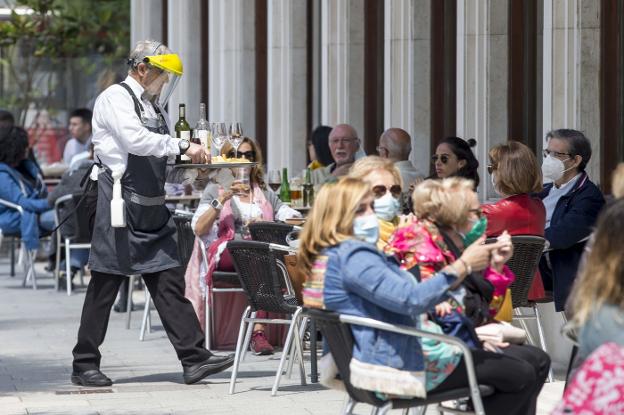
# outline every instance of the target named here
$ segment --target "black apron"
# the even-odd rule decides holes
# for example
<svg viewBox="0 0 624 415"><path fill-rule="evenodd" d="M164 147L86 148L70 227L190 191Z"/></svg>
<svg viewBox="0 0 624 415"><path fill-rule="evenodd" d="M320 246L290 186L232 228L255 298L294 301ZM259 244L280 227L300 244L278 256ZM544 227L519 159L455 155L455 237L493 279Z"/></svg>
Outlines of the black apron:
<svg viewBox="0 0 624 415"><path fill-rule="evenodd" d="M165 193L164 188L166 173L167 157L141 156L128 154L127 167L121 179L122 189L122 196L125 202L126 228L112 228L111 223L111 210L110 205L112 198L113 180L110 168L105 165L101 165L98 177L98 193L89 266L94 271L112 274L127 275L153 273L180 266L177 250L177 237L176 228L169 210L165 205ZM128 91L133 99L137 115L145 127L150 131L161 134L168 134L169 132L161 112L154 106L159 118L157 122L145 118L142 105L130 88L125 83L119 84Z"/></svg>

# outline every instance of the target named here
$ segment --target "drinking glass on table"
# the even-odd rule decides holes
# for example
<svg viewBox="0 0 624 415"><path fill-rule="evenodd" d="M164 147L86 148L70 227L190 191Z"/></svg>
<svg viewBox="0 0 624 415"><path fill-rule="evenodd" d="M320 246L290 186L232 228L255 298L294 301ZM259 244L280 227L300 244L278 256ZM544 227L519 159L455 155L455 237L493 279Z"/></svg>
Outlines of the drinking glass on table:
<svg viewBox="0 0 624 415"><path fill-rule="evenodd" d="M211 132L213 144L217 150L218 155L221 155L221 150L222 148L228 140L226 129L226 124L221 122L211 123Z"/></svg>
<svg viewBox="0 0 624 415"><path fill-rule="evenodd" d="M291 207L303 207L303 200L302 183L300 178L294 178L290 180L290 187Z"/></svg>
<svg viewBox="0 0 624 415"><path fill-rule="evenodd" d="M239 147L242 142L244 137L243 134L242 126L240 122L235 122L230 125L229 134L228 139L229 137L230 142L234 148L237 153Z"/></svg>
<svg viewBox="0 0 624 415"><path fill-rule="evenodd" d="M269 187L274 191L272 192L277 192L280 187L281 183L281 174L280 170L270 170L268 173L268 178L267 176Z"/></svg>

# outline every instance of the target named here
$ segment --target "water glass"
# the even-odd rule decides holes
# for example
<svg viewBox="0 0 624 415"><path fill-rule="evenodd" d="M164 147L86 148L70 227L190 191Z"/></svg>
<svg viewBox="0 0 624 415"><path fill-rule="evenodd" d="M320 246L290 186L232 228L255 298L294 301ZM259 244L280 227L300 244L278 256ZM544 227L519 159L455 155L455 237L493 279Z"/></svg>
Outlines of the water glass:
<svg viewBox="0 0 624 415"><path fill-rule="evenodd" d="M233 194L237 196L244 196L249 194L250 190L250 167L237 167L233 168L234 180L232 183Z"/></svg>

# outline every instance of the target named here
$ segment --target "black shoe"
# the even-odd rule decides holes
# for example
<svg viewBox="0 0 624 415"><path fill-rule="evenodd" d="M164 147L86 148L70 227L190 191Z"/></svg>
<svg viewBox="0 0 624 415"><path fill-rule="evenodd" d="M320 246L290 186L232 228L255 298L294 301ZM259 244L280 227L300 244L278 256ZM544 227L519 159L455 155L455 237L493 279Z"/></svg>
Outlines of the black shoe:
<svg viewBox="0 0 624 415"><path fill-rule="evenodd" d="M100 370L95 369L93 370L89 370L79 373L73 372L71 376L71 382L76 385L87 386L92 386L99 387L110 386L113 384L112 380L103 374Z"/></svg>
<svg viewBox="0 0 624 415"><path fill-rule="evenodd" d="M234 362L234 354L229 354L231 355L223 356L213 355L203 362L195 365L183 368L183 376L185 384L193 384L203 379L208 376L222 371L232 366Z"/></svg>

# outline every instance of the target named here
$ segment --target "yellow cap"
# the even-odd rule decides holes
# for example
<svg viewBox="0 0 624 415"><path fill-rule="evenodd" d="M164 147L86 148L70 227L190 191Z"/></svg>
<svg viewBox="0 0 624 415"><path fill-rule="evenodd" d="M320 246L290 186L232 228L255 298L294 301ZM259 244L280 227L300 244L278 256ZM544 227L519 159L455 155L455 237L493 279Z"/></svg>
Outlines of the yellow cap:
<svg viewBox="0 0 624 415"><path fill-rule="evenodd" d="M162 55L158 55L146 56L144 60L148 63L156 67L180 76L183 74L183 66L181 60L177 54L164 54Z"/></svg>

